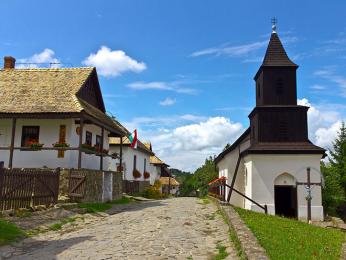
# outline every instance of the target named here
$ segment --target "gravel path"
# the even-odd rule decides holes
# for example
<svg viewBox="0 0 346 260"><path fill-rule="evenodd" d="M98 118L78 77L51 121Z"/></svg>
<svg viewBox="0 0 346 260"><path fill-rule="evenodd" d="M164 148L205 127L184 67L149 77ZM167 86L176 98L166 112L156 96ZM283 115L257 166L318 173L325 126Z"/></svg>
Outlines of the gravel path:
<svg viewBox="0 0 346 260"><path fill-rule="evenodd" d="M206 204L195 198L176 198L165 200L129 204L123 213L116 209L108 215L86 219L71 230L71 226L65 227L60 231L44 233L32 238L28 238L15 245L0 248L1 256L6 259L131 259L214 259L218 252L217 245L225 246L229 256L225 259L237 259L235 251L229 239L228 228L219 214L216 207L213 203Z"/></svg>

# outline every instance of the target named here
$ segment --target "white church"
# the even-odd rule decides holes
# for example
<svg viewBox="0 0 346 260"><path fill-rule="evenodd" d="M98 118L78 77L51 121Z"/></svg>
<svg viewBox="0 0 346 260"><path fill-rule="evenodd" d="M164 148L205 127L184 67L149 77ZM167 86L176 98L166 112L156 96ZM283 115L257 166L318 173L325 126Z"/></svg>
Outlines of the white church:
<svg viewBox="0 0 346 260"><path fill-rule="evenodd" d="M305 186L300 184L307 182L307 168L311 168L311 182L321 183L320 166L320 161L325 155L325 150L311 143L308 138L307 112L309 107L297 105L296 71L298 66L289 59L274 27L263 62L254 78L256 85L256 106L249 115L250 126L233 144L218 155L215 161L219 170L219 177L226 177L226 183L231 186L233 180L234 188L261 205L267 205L269 214L278 215L294 218L307 219L307 202L306 198L308 194ZM311 191L311 220L316 221L323 220L323 211L321 193L321 186L313 185ZM230 204L247 209L262 212L263 209L233 191L230 198Z"/></svg>

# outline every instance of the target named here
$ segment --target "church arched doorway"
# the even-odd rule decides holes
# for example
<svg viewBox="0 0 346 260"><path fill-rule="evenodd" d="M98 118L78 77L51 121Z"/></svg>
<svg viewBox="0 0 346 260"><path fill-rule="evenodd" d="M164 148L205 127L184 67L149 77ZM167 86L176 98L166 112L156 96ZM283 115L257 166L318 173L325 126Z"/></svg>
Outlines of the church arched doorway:
<svg viewBox="0 0 346 260"><path fill-rule="evenodd" d="M283 173L277 177L274 182L274 192L275 214L277 215L293 218L297 218L297 191L295 178L291 174L287 173Z"/></svg>

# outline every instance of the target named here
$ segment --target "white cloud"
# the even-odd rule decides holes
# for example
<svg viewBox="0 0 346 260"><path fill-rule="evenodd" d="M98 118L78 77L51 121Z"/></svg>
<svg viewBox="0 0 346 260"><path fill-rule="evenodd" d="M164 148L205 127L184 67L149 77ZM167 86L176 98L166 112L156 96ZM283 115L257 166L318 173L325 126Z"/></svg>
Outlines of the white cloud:
<svg viewBox="0 0 346 260"><path fill-rule="evenodd" d="M312 85L310 88L317 91L325 90L327 88L323 85L315 84L316 85Z"/></svg>
<svg viewBox="0 0 346 260"><path fill-rule="evenodd" d="M341 90L342 91L341 95L345 97L346 97L346 77L337 74L331 69L325 69L321 70L318 70L313 74L322 78L330 81L337 84Z"/></svg>
<svg viewBox="0 0 346 260"><path fill-rule="evenodd" d="M331 142L335 139L337 131L339 130L340 123L342 119L342 115L337 111L330 108L332 107L322 106L321 107L313 105L305 98L298 100L298 105L302 105L310 107L308 111L308 116L309 136L312 142L313 142L317 145L327 149L331 149Z"/></svg>
<svg viewBox="0 0 346 260"><path fill-rule="evenodd" d="M197 94L197 89L183 87L179 86L183 83L179 82L163 82L157 81L151 82L147 82L137 81L139 82L134 82L127 85L127 87L132 89L135 90L160 90L173 91L178 93L187 94Z"/></svg>
<svg viewBox="0 0 346 260"><path fill-rule="evenodd" d="M250 53L260 49L264 47L268 44L267 40L263 41L260 41L248 44L239 45L231 46L228 45L219 47L215 47L202 50L193 52L191 55L192 57L196 57L208 55L212 55L216 56L225 55L231 57L237 57L247 55Z"/></svg>
<svg viewBox="0 0 346 260"><path fill-rule="evenodd" d="M19 68L36 68L42 66L43 64L48 65L52 67L60 67L60 64L56 64L61 62L56 58L54 58L55 53L52 49L46 48L40 53L33 54L31 57L19 59L18 60L16 67ZM21 63L26 63L24 64L19 64Z"/></svg>
<svg viewBox="0 0 346 260"><path fill-rule="evenodd" d="M167 98L159 102L160 105L163 106L170 106L175 104L176 102L176 100L174 99L172 99L168 97Z"/></svg>
<svg viewBox="0 0 346 260"><path fill-rule="evenodd" d="M110 77L116 77L124 73L129 71L138 73L141 72L147 68L145 63L136 61L136 60L126 55L125 51L119 50L112 50L106 46L102 46L96 53L91 53L82 63L88 66L94 66L97 68L99 75Z"/></svg>
<svg viewBox="0 0 346 260"><path fill-rule="evenodd" d="M263 40L265 41L258 41L251 43L238 45L234 45L224 44L218 47L214 47L201 50L193 52L191 55L193 57L205 56L206 55L219 56L223 55L231 57L243 57L253 53L267 46L268 44L268 40ZM298 39L297 37L293 36L286 36L281 39L284 45L285 44L292 43L297 41ZM253 57L255 58L249 58L243 61L246 62L254 62L261 61L263 60L258 57Z"/></svg>
<svg viewBox="0 0 346 260"><path fill-rule="evenodd" d="M207 118L190 115L184 115L179 117L179 120L185 124L169 129L167 124L151 130L142 130L143 126L141 123L141 127L138 132L142 140L150 140L152 143L154 152L162 159L173 167L193 171L203 163L206 157L218 154L228 142L232 142L242 133L243 129L242 123L232 122L229 118L221 117L213 117ZM174 116L170 122L177 120L177 116ZM139 123L137 119L135 123ZM193 123L190 121L196 121Z"/></svg>

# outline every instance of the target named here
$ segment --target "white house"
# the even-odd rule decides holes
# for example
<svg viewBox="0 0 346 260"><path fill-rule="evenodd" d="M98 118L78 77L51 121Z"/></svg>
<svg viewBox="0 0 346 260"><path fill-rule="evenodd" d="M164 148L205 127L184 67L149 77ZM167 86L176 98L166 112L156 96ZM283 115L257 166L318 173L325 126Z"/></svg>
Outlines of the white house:
<svg viewBox="0 0 346 260"><path fill-rule="evenodd" d="M179 193L179 189L180 185L178 181L172 177L162 177L160 178L161 186L161 192L165 194L178 195Z"/></svg>
<svg viewBox="0 0 346 260"><path fill-rule="evenodd" d="M136 148L131 148L130 143L128 137L122 137L122 150L120 149L121 143L121 139L116 137L110 137L109 140L110 148L110 152L113 153L122 154L122 158L123 178L126 181L133 181L150 182L152 173L152 168L150 164L150 157L155 154L149 149L138 139ZM128 136L131 133L126 130Z"/></svg>
<svg viewBox="0 0 346 260"><path fill-rule="evenodd" d="M273 30L263 62L255 77L256 85L256 106L249 115L250 127L229 147L219 154L215 161L219 170L219 177L226 176L227 185L231 185L234 179L234 188L263 206L267 204L269 213L302 219L307 219L307 192L304 186L298 183L307 183L307 169L311 168L311 182L321 183L320 171L320 159L325 156L325 150L312 144L308 138L307 112L309 108L297 105L296 75L297 66L289 59L276 32ZM321 186L314 185L312 191L311 210L312 220L323 220L323 209L321 199ZM263 211L260 207L236 193L232 192L230 203L240 207L257 211Z"/></svg>
<svg viewBox="0 0 346 260"><path fill-rule="evenodd" d="M170 166L164 162L159 158L155 155L151 155L150 158L150 164L151 174L150 179L150 183L152 186L155 182L156 181L160 180L161 175L162 176L166 176L166 177L170 176L168 169L166 169ZM144 145L149 149L152 151L153 151L152 146L150 142L145 142Z"/></svg>
<svg viewBox="0 0 346 260"><path fill-rule="evenodd" d="M109 136L120 137L126 135L122 129L115 120L109 117L106 112L96 71L94 67L74 68L51 68L19 69L15 68L15 59L11 57L5 57L4 68L0 70L0 166L11 168L38 168L43 167L54 168L58 167L67 168L79 168L115 170L116 160L108 152L109 147L108 140Z"/></svg>

